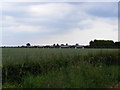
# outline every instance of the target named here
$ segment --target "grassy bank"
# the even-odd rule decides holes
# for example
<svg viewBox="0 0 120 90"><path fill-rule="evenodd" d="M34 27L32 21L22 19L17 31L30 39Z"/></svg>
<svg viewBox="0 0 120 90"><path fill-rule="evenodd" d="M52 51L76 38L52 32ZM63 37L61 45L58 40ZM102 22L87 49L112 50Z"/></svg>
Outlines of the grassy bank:
<svg viewBox="0 0 120 90"><path fill-rule="evenodd" d="M26 88L35 88L46 87L51 88L60 87L65 88L74 87L85 88L104 87L108 87L112 84L117 82L120 81L119 70L119 60L118 62L119 54L120 52L116 49L66 49L49 49L21 48L16 48L14 49L10 48L4 48L3 51L3 78L3 88L10 88L8 87L15 88L19 87Z"/></svg>

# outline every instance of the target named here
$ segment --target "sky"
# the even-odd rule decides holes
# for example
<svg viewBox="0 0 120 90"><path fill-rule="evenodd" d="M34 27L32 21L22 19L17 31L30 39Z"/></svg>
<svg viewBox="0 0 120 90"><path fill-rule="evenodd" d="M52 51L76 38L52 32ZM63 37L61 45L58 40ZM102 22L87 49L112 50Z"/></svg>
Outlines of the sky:
<svg viewBox="0 0 120 90"><path fill-rule="evenodd" d="M15 2L10 2L8 3L4 3L3 7L2 8L2 45L16 46L17 45L24 45L29 42L32 45L51 45L55 43L56 44L67 44L65 43L72 44L72 45L78 43L81 45L88 45L90 41L96 39L105 40L109 40L118 41L118 3L116 2Z"/></svg>

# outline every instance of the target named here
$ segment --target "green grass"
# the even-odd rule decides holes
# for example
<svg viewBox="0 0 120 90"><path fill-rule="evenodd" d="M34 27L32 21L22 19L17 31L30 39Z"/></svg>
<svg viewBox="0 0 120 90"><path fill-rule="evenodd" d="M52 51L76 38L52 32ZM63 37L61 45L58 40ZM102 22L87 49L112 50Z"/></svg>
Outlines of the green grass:
<svg viewBox="0 0 120 90"><path fill-rule="evenodd" d="M88 64L89 65L80 67L79 65L77 66L71 66L66 68L62 68L58 71L53 71L43 75L32 76L32 75L29 76L24 79L23 84L22 86L24 87L33 88L37 87L38 88L46 88L44 87L51 88L80 88L78 87L83 88L98 88L107 87L107 85L113 84L110 82L116 82L118 79L118 70L117 72L118 68L116 67L108 67L110 68L103 67L99 67L95 68L92 66ZM108 70L112 70L111 69L115 71L110 71ZM92 73L91 71L92 69Z"/></svg>
<svg viewBox="0 0 120 90"><path fill-rule="evenodd" d="M3 48L3 64L2 71L3 69L2 75L3 73L3 88L40 88L44 87L51 88L56 88L60 87L65 88L99 88L104 87L102 88L108 87L112 84L120 81L119 68L119 61L120 51L117 49L49 49L29 48Z"/></svg>

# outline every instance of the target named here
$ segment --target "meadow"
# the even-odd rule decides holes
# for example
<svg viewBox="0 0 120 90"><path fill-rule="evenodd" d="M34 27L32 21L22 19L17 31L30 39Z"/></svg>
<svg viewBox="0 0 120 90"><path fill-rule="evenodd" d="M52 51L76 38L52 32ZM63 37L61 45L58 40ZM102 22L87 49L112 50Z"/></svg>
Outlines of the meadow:
<svg viewBox="0 0 120 90"><path fill-rule="evenodd" d="M114 88L119 87L120 77L120 72L119 68L120 68L119 64L120 52L118 49L58 49L52 48L54 49L47 48L49 49L37 48L2 48L2 78L3 88L109 88L113 87Z"/></svg>

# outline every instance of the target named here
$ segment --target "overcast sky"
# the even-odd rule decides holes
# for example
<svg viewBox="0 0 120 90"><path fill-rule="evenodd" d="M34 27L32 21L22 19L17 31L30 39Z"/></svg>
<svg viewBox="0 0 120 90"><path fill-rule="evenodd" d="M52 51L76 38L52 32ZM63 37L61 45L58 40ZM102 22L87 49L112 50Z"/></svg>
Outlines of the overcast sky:
<svg viewBox="0 0 120 90"><path fill-rule="evenodd" d="M3 14L2 21L3 25L2 44L5 45L24 45L28 42L29 42L33 45L42 45L58 43L59 44L66 44L66 43L70 44L74 44L78 43L82 45L88 45L91 40L97 39L101 39L118 41L118 3L116 2L75 2L66 2L56 3L50 2L52 3L32 2L28 2L16 3L10 2L12 3L6 3L3 7L3 11L2 16Z"/></svg>

